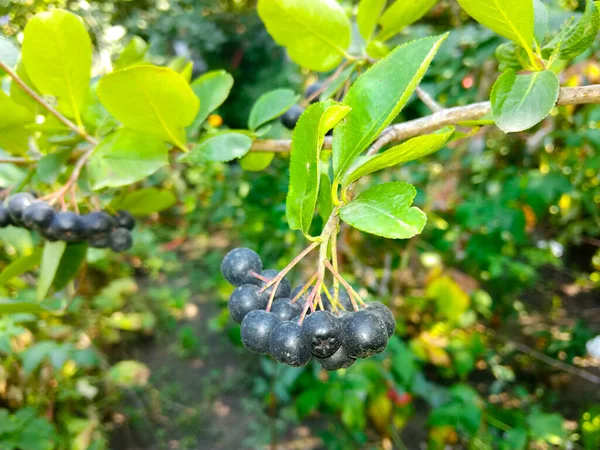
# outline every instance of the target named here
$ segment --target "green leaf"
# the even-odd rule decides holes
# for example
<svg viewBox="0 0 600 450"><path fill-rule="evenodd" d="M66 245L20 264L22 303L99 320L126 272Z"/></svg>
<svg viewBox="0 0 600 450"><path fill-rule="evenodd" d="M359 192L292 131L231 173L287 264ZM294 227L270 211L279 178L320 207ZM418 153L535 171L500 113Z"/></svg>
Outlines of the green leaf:
<svg viewBox="0 0 600 450"><path fill-rule="evenodd" d="M126 387L144 386L147 384L150 374L150 369L142 363L134 360L126 360L118 363L111 367L107 374L107 380L119 387Z"/></svg>
<svg viewBox="0 0 600 450"><path fill-rule="evenodd" d="M514 70L509 69L500 76L493 87L491 95L492 113L496 125L505 132L517 132L529 129L543 120L550 112L556 103L558 98L560 87L558 78L553 72L548 70L524 75L517 75Z"/></svg>
<svg viewBox="0 0 600 450"><path fill-rule="evenodd" d="M407 26L419 20L437 3L437 0L414 0L410 1L400 0L396 0L383 14L379 22L382 28L376 38L377 40L386 41L401 31Z"/></svg>
<svg viewBox="0 0 600 450"><path fill-rule="evenodd" d="M421 80L441 44L448 34L438 37L430 37L410 42L399 47L357 79L350 89L344 101L352 110L341 124L334 130L333 143L334 182L339 179L358 155L388 126L406 104Z"/></svg>
<svg viewBox="0 0 600 450"><path fill-rule="evenodd" d="M356 63L351 63L342 71L338 77L333 80L328 84L318 98L322 101L332 98L344 85L350 78L354 72L356 68Z"/></svg>
<svg viewBox="0 0 600 450"><path fill-rule="evenodd" d="M332 69L341 62L351 41L351 25L342 7L334 0L259 0L257 8L259 16L264 23L269 33L278 44L286 47L291 59L298 64L309 69L317 71L327 71Z"/></svg>
<svg viewBox="0 0 600 450"><path fill-rule="evenodd" d="M128 194L122 198L114 200L111 204L111 208L118 210L120 209L128 211L135 216L146 216L153 213L165 210L173 206L177 200L173 192L165 189L153 188L145 188Z"/></svg>
<svg viewBox="0 0 600 450"><path fill-rule="evenodd" d="M56 291L62 290L77 274L86 258L88 247L86 243L74 243L72 244L68 244L62 257L54 278L53 286Z"/></svg>
<svg viewBox="0 0 600 450"><path fill-rule="evenodd" d="M4 285L13 278L31 270L35 267L40 263L42 254L41 250L36 250L29 255L21 257L18 259L12 262L7 266L4 269L0 274L0 285Z"/></svg>
<svg viewBox="0 0 600 450"><path fill-rule="evenodd" d="M218 161L225 162L242 157L247 154L252 145L252 140L249 136L237 132L228 131L209 136L196 145L189 153L182 155L180 161L193 164L198 164L207 161Z"/></svg>
<svg viewBox="0 0 600 450"><path fill-rule="evenodd" d="M65 166L72 152L72 149L68 149L60 151L43 156L38 162L36 170L37 176L45 183L51 184L55 182Z"/></svg>
<svg viewBox="0 0 600 450"><path fill-rule="evenodd" d="M152 135L174 144L183 151L187 151L186 142L185 128L192 123L197 114L200 102L183 76L169 68L150 66L138 66L114 72L103 77L98 84L98 93L100 101L108 111L124 125L133 130Z"/></svg>
<svg viewBox="0 0 600 450"><path fill-rule="evenodd" d="M307 108L300 118L293 132L290 167L290 183L286 203L286 215L290 228L294 230L298 229L307 234L314 215L319 189L319 158L325 134L349 113L350 107L331 101L316 103Z"/></svg>
<svg viewBox="0 0 600 450"><path fill-rule="evenodd" d="M355 228L365 232L392 239L405 239L410 238L420 233L426 224L427 217L420 209L410 206L416 194L416 190L412 185L402 182L391 182L372 187L361 194L355 199L340 209L340 216L342 220Z"/></svg>
<svg viewBox="0 0 600 450"><path fill-rule="evenodd" d="M36 303L20 301L8 300L1 299L0 302L0 316L4 314L13 314L32 313L36 313L41 312L46 310L40 304Z"/></svg>
<svg viewBox="0 0 600 450"><path fill-rule="evenodd" d="M549 21L549 15L548 10L545 4L540 0L533 0L534 12L534 36L537 42L541 44L546 35L548 27Z"/></svg>
<svg viewBox="0 0 600 450"><path fill-rule="evenodd" d="M532 0L491 0L487 1L475 0L458 0L458 2L465 11L478 22L500 35L520 45L531 55L534 38L534 8Z"/></svg>
<svg viewBox="0 0 600 450"><path fill-rule="evenodd" d="M162 167L168 164L168 150L164 142L155 136L141 133L127 129L120 129L102 140L92 154L87 166L87 171L91 189L98 190L108 187L118 187L132 184L143 179L152 174Z"/></svg>
<svg viewBox="0 0 600 450"><path fill-rule="evenodd" d="M51 286L57 271L61 259L66 248L66 242L61 241L53 242L46 241L43 251L41 263L40 273L37 285L36 297L38 302L41 302L46 296Z"/></svg>
<svg viewBox="0 0 600 450"><path fill-rule="evenodd" d="M8 39L0 36L0 61L1 61L11 68L14 68L17 64L19 57L20 52L18 48ZM0 78L6 73L0 68Z"/></svg>
<svg viewBox="0 0 600 450"><path fill-rule="evenodd" d="M10 87L10 96L14 102L33 111L37 111L41 109L41 106L24 91L18 84L11 80ZM37 93L40 94L38 90L35 87L27 74L22 60L20 60L17 65L15 70L16 74L20 77L23 82Z"/></svg>
<svg viewBox="0 0 600 450"><path fill-rule="evenodd" d="M359 164L359 160L351 167L342 181L343 189L347 188L353 182L366 175L386 168L395 166L409 162L426 156L442 148L448 141L454 132L454 128L450 127L433 134L415 137L399 145L379 154L365 157Z"/></svg>
<svg viewBox="0 0 600 450"><path fill-rule="evenodd" d="M31 133L24 126L34 122L35 114L30 110L16 103L0 89L0 147L12 154L25 154L28 150L28 139Z"/></svg>
<svg viewBox="0 0 600 450"><path fill-rule="evenodd" d="M517 427L507 430L503 440L500 444L500 450L526 450L527 442L527 430L521 427Z"/></svg>
<svg viewBox="0 0 600 450"><path fill-rule="evenodd" d="M147 43L139 36L133 36L123 50L114 64L114 68L117 70L124 69L136 65L144 64L149 47Z"/></svg>
<svg viewBox="0 0 600 450"><path fill-rule="evenodd" d="M571 26L567 32L565 37L560 46L559 58L565 60L570 60L581 54L593 44L598 34L600 27L600 14L597 6L594 1L588 0L585 11L580 21L575 25Z"/></svg>
<svg viewBox="0 0 600 450"><path fill-rule="evenodd" d="M268 92L260 97L253 106L249 118L248 125L251 130L255 130L278 117L284 113L293 105L298 101L299 97L292 90L286 89L279 89Z"/></svg>
<svg viewBox="0 0 600 450"><path fill-rule="evenodd" d="M333 210L332 189L331 182L329 177L327 173L323 172L320 174L319 191L318 193L317 208L320 216L324 223L326 223L330 216Z"/></svg>
<svg viewBox="0 0 600 450"><path fill-rule="evenodd" d="M189 83L191 80L193 68L193 62L188 59L189 58L183 57L178 57L173 59L169 62L168 67L172 69L176 72L182 75L185 80Z"/></svg>
<svg viewBox="0 0 600 450"><path fill-rule="evenodd" d="M386 0L361 0L358 7L357 16L357 23L359 31L364 40L368 42L375 31L380 16L386 4Z"/></svg>
<svg viewBox="0 0 600 450"><path fill-rule="evenodd" d="M227 98L234 83L234 79L230 74L223 70L216 70L204 74L191 83L191 87L193 91L200 100L200 107L194 123L198 125L205 121L209 114L220 106Z"/></svg>
<svg viewBox="0 0 600 450"><path fill-rule="evenodd" d="M240 161L240 165L243 170L254 172L262 171L266 169L271 163L275 156L275 153L271 152L252 152L245 155Z"/></svg>
<svg viewBox="0 0 600 450"><path fill-rule="evenodd" d="M27 349L20 355L21 357L24 372L27 374L31 373L40 366L44 359L50 356L51 352L55 350L58 345L55 341L40 341Z"/></svg>
<svg viewBox="0 0 600 450"><path fill-rule="evenodd" d="M44 94L55 96L58 101L58 110L67 116L75 119L78 125L81 121L80 116L86 100L90 83L92 60L92 45L90 37L80 18L72 13L62 10L54 10L37 14L25 26L22 50L22 60L29 77L39 91Z"/></svg>
<svg viewBox="0 0 600 450"><path fill-rule="evenodd" d="M564 427L564 419L560 414L556 413L547 414L537 411L538 412L533 412L527 417L526 422L529 427L532 438L537 440L541 440L554 445L561 445L567 437L567 433Z"/></svg>

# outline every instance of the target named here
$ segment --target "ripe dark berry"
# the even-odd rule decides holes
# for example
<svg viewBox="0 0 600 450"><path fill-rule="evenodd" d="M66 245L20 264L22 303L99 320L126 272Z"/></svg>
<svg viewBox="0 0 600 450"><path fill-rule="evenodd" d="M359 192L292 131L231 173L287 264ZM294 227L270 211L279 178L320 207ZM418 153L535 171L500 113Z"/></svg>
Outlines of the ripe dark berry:
<svg viewBox="0 0 600 450"><path fill-rule="evenodd" d="M338 300L342 305L346 311L354 311L353 305L347 292L340 287L338 296ZM329 311L334 311L333 307L329 299L325 293L322 293L321 296L324 307ZM333 300L334 295L334 291L333 287L329 288L329 292ZM337 309L340 310L339 306Z"/></svg>
<svg viewBox="0 0 600 450"><path fill-rule="evenodd" d="M233 285L238 286L246 284L259 284L260 280L251 275L250 272L261 273L262 269L262 262L259 255L252 250L245 248L236 248L228 253L224 258L221 265L221 272L226 280Z"/></svg>
<svg viewBox="0 0 600 450"><path fill-rule="evenodd" d="M125 228L129 230L133 230L135 226L135 219L130 213L126 211L121 210L116 213L115 219L117 226L121 228Z"/></svg>
<svg viewBox="0 0 600 450"><path fill-rule="evenodd" d="M282 321L288 321L292 319L296 316L299 316L302 312L300 306L296 303L292 304L290 299L286 298L280 298L273 301L271 308L271 312L278 317Z"/></svg>
<svg viewBox="0 0 600 450"><path fill-rule="evenodd" d="M287 111L282 115L280 119L283 125L290 130L294 129L298 121L304 110L300 105L295 104Z"/></svg>
<svg viewBox="0 0 600 450"><path fill-rule="evenodd" d="M295 367L301 367L307 364L311 358L311 354L301 343L300 335L301 327L298 323L285 321L276 325L271 334L269 346L269 352L273 358L282 363Z"/></svg>
<svg viewBox="0 0 600 450"><path fill-rule="evenodd" d="M306 88L305 94L305 98L309 98L316 94L317 92L321 90L323 86L322 83L321 83L317 81ZM311 103L315 103L319 101L319 95L316 95L311 101Z"/></svg>
<svg viewBox="0 0 600 450"><path fill-rule="evenodd" d="M51 223L56 213L52 206L42 201L38 201L30 204L23 212L22 217L22 223L26 228L40 230L46 229Z"/></svg>
<svg viewBox="0 0 600 450"><path fill-rule="evenodd" d="M8 203L8 210L10 215L12 219L15 224L22 224L22 216L24 211L29 205L35 201L35 199L33 195L29 193L18 193L11 197Z"/></svg>
<svg viewBox="0 0 600 450"><path fill-rule="evenodd" d="M96 211L87 214L81 217L82 222L84 227L86 236L91 236L99 233L102 234L108 234L116 225L116 221L110 215L105 212L101 211ZM126 226L121 228L127 228Z"/></svg>
<svg viewBox="0 0 600 450"><path fill-rule="evenodd" d="M386 325L380 317L367 310L362 310L346 315L342 320L342 338L347 352L350 357L357 358L366 358L382 351L386 348L388 339Z"/></svg>
<svg viewBox="0 0 600 450"><path fill-rule="evenodd" d="M7 208L3 206L0 206L0 228L6 227L12 225L13 223L12 219Z"/></svg>
<svg viewBox="0 0 600 450"><path fill-rule="evenodd" d="M80 216L72 212L60 212L55 214L51 224L49 228L51 228L50 234L55 236L57 240L72 242L79 241L83 236L83 225Z"/></svg>
<svg viewBox="0 0 600 450"><path fill-rule="evenodd" d="M387 306L382 303L378 302L368 302L365 309L380 317L386 326L388 338L395 334L396 322L393 314Z"/></svg>
<svg viewBox="0 0 600 450"><path fill-rule="evenodd" d="M95 248L108 248L111 243L111 234L108 232L104 233L96 233L88 237L88 243L90 247Z"/></svg>
<svg viewBox="0 0 600 450"><path fill-rule="evenodd" d="M274 298L289 298L291 291L291 286L289 281L284 277L279 284ZM279 273L277 270L271 269L267 269L261 272L261 274L264 278L271 280L275 278ZM274 285L265 290L265 293L269 298L273 290ZM259 281L259 287L262 288L267 284L263 281Z"/></svg>
<svg viewBox="0 0 600 450"><path fill-rule="evenodd" d="M269 299L264 295L259 293L259 289L257 286L250 284L246 284L236 288L230 298L228 305L230 315L234 321L241 323L245 316L251 311L266 308Z"/></svg>
<svg viewBox="0 0 600 450"><path fill-rule="evenodd" d="M337 318L331 312L319 310L310 315L305 318L301 328L301 334L302 344L314 355L321 358L325 358L330 356L336 352L342 344L341 335L341 326Z"/></svg>
<svg viewBox="0 0 600 450"><path fill-rule="evenodd" d="M350 367L356 360L348 355L344 345L342 345L334 354L326 358L316 358L322 368L329 371L333 371L341 369Z"/></svg>
<svg viewBox="0 0 600 450"><path fill-rule="evenodd" d="M110 233L110 241L109 245L112 250L116 252L121 252L129 250L133 244L133 240L131 234L129 230L125 228L118 228Z"/></svg>
<svg viewBox="0 0 600 450"><path fill-rule="evenodd" d="M244 346L249 350L256 353L268 354L269 350L269 345L271 334L274 328L280 321L278 317L272 313L262 310L252 310L244 318L241 324L241 339Z"/></svg>

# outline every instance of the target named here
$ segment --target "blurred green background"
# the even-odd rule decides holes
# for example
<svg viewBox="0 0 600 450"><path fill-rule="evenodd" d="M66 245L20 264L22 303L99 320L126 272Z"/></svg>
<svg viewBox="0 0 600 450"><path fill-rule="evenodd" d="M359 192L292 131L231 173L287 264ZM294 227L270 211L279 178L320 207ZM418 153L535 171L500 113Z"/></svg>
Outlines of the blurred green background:
<svg viewBox="0 0 600 450"><path fill-rule="evenodd" d="M280 269L306 245L302 236L289 230L285 221L288 157L280 154L264 172L244 172L237 163L160 169L145 185L170 187L178 194L178 206L145 221L135 232L135 248L123 257L91 249L84 281L65 316L38 317L26 314L0 316L0 449L10 449L208 449L501 449L600 449L600 362L587 355L585 344L600 332L600 106L562 107L530 132L507 136L491 126L423 160L379 176L383 181L406 180L418 188L417 203L430 217L424 233L408 241L389 241L343 227L339 241L343 274L366 298L382 300L392 307L399 325L385 353L333 374L322 371L316 363L301 369L278 366L270 359L249 354L240 344L239 327L228 318L226 305L231 289L219 274L220 259L232 247L247 246L259 252L266 266ZM150 60L157 64L175 64L180 57L194 62L194 78L208 70L225 69L236 78L232 94L218 112L226 128L244 128L251 106L261 94L280 86L302 91L319 77L296 66L268 35L256 13L254 0L147 0L113 1L0 0L0 30L17 41L29 17L54 6L80 14L91 32L98 53L95 63L99 72L119 54L133 35L150 43ZM442 0L424 19L395 38L398 43L429 34L452 30L421 86L444 105L453 106L485 100L499 71L494 49L503 41L465 16L455 2ZM600 47L597 43L564 73L563 86L600 83ZM16 256L31 253L37 238L23 230L0 229L2 268ZM555 30L569 17L580 14L585 4L577 0L552 0L547 3ZM3 297L34 298L35 281L24 276L0 287ZM398 121L428 115L428 109L414 98ZM0 164L0 183L9 186L19 169ZM290 132L277 125L272 134L290 138ZM291 282L298 285L306 274L296 269ZM310 258L302 266L310 273Z"/></svg>

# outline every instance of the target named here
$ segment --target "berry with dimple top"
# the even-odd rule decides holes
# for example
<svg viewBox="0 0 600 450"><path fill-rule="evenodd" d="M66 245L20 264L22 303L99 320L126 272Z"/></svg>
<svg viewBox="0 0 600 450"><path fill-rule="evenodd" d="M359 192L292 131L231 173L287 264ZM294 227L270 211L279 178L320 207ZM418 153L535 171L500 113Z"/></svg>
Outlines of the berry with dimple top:
<svg viewBox="0 0 600 450"><path fill-rule="evenodd" d="M228 305L230 315L234 321L241 323L245 316L251 311L266 308L268 302L268 298L259 292L259 288L255 285L250 284L246 284L236 288L230 298Z"/></svg>
<svg viewBox="0 0 600 450"><path fill-rule="evenodd" d="M285 321L276 325L271 334L269 346L269 352L273 358L282 363L295 367L301 367L307 364L311 358L311 353L302 345L300 336L301 330L301 326L294 322Z"/></svg>
<svg viewBox="0 0 600 450"><path fill-rule="evenodd" d="M50 226L55 215L55 210L47 203L40 201L32 203L23 211L22 218L22 222L25 227L31 229L42 230Z"/></svg>
<svg viewBox="0 0 600 450"><path fill-rule="evenodd" d="M72 212L60 212L55 214L50 227L51 229L49 234L56 237L57 240L61 240L69 242L75 242L80 240L83 236L84 231L80 216Z"/></svg>
<svg viewBox="0 0 600 450"><path fill-rule="evenodd" d="M221 272L226 280L233 285L238 286L246 284L253 284L257 285L261 282L250 273L253 272L260 274L262 270L262 262L258 254L252 250L245 248L236 248L228 253L224 258L221 265Z"/></svg>
<svg viewBox="0 0 600 450"><path fill-rule="evenodd" d="M357 358L366 358L382 351L387 347L388 335L386 326L384 322L378 315L366 310L362 310L346 315L342 320L342 338L347 352L350 357Z"/></svg>
<svg viewBox="0 0 600 450"><path fill-rule="evenodd" d="M7 208L3 206L0 206L0 228L6 227L12 225L13 223L12 219Z"/></svg>
<svg viewBox="0 0 600 450"><path fill-rule="evenodd" d="M22 224L22 216L25 209L36 200L33 195L29 193L18 193L13 196L10 199L7 206L8 207L8 211L12 219L15 224Z"/></svg>
<svg viewBox="0 0 600 450"><path fill-rule="evenodd" d="M91 236L97 234L108 234L116 225L116 221L108 214L102 211L95 211L82 216L82 220L86 235Z"/></svg>
<svg viewBox="0 0 600 450"><path fill-rule="evenodd" d="M316 358L322 368L329 371L333 371L341 369L350 367L356 360L348 355L344 345L342 345L334 354L326 358Z"/></svg>
<svg viewBox="0 0 600 450"><path fill-rule="evenodd" d="M110 233L110 240L109 245L112 250L116 252L121 252L129 250L133 244L133 240L131 234L129 230L125 228L118 228Z"/></svg>
<svg viewBox="0 0 600 450"><path fill-rule="evenodd" d="M354 309L350 298L347 292L340 287L338 296L338 300L346 311L354 311ZM323 292L321 296L324 307L329 311L334 311L332 304L327 295ZM334 290L332 286L329 290L332 300L334 297ZM337 310L340 310L339 306Z"/></svg>
<svg viewBox="0 0 600 450"><path fill-rule="evenodd" d="M380 317L386 326L388 338L395 334L396 322L393 314L387 306L382 303L378 302L368 302L365 309Z"/></svg>
<svg viewBox="0 0 600 450"><path fill-rule="evenodd" d="M289 298L291 293L291 287L290 283L288 279L284 277L279 284L274 298ZM279 273L277 270L271 269L267 269L261 272L261 274L265 279L271 280L275 278ZM273 291L274 286L272 286L265 290L266 296L270 298L270 296ZM258 285L261 289L267 284L261 280Z"/></svg>
<svg viewBox="0 0 600 450"><path fill-rule="evenodd" d="M280 298L273 301L271 308L271 312L277 316L282 321L288 321L301 314L302 311L300 307L297 303L292 304L290 299L286 298Z"/></svg>
<svg viewBox="0 0 600 450"><path fill-rule="evenodd" d="M300 105L295 104L287 111L282 115L280 119L283 125L290 130L294 129L298 121L304 110Z"/></svg>
<svg viewBox="0 0 600 450"><path fill-rule="evenodd" d="M321 84L318 80L317 82L313 83L306 88L305 94L305 98L310 98L322 89L323 87L322 82ZM317 94L313 99L312 97L311 103L315 103L319 101L319 94Z"/></svg>
<svg viewBox="0 0 600 450"><path fill-rule="evenodd" d="M325 358L330 356L336 352L342 344L341 335L341 326L337 318L331 312L319 310L304 319L301 330L301 334L302 344L314 355L321 358Z"/></svg>
<svg viewBox="0 0 600 450"><path fill-rule="evenodd" d="M116 226L120 228L125 228L129 230L133 230L135 226L135 219L128 211L119 210L115 216Z"/></svg>
<svg viewBox="0 0 600 450"><path fill-rule="evenodd" d="M268 354L270 338L272 332L274 328L280 321L278 317L272 313L262 310L255 310L248 312L241 323L241 339L244 346L249 350L256 353Z"/></svg>

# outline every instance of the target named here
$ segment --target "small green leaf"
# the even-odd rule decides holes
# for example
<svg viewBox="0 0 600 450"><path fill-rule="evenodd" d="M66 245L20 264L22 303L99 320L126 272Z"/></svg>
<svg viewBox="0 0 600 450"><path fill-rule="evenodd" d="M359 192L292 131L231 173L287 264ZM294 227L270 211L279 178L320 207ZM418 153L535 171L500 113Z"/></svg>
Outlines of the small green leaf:
<svg viewBox="0 0 600 450"><path fill-rule="evenodd" d="M537 42L541 44L545 37L547 32L549 21L549 15L548 10L545 4L540 0L533 0L534 12L534 36Z"/></svg>
<svg viewBox="0 0 600 450"><path fill-rule="evenodd" d="M111 207L116 210L126 210L135 216L146 216L153 213L165 210L173 206L177 200L173 192L165 189L153 188L146 188L126 194L123 198L116 199L111 203Z"/></svg>
<svg viewBox="0 0 600 450"><path fill-rule="evenodd" d="M189 83L191 80L193 68L193 62L188 59L189 58L183 57L178 57L171 60L168 65L169 68L182 75L183 78Z"/></svg>
<svg viewBox="0 0 600 450"><path fill-rule="evenodd" d="M14 68L17 64L19 57L20 52L18 48L11 41L6 38L0 36L0 60L11 68ZM6 73L0 68L0 78Z"/></svg>
<svg viewBox="0 0 600 450"><path fill-rule="evenodd" d="M278 117L284 113L293 105L298 101L299 97L292 90L284 89L279 89L269 92L261 96L252 107L249 118L248 125L251 130L255 130Z"/></svg>
<svg viewBox="0 0 600 450"><path fill-rule="evenodd" d="M315 71L327 71L332 69L340 63L351 41L351 27L350 22L341 5L335 0L259 0L257 8L259 16L264 23L269 33L277 43L287 48L290 58L299 65Z"/></svg>
<svg viewBox="0 0 600 450"><path fill-rule="evenodd" d="M565 439L567 439L567 433L564 426L564 419L559 413L544 413L536 411L528 415L526 420L529 427L532 438L536 440L541 440L557 446L563 444Z"/></svg>
<svg viewBox="0 0 600 450"><path fill-rule="evenodd" d="M503 441L500 444L500 450L526 450L527 444L527 430L521 427L516 427L506 431Z"/></svg>
<svg viewBox="0 0 600 450"><path fill-rule="evenodd" d="M158 137L175 145L183 151L187 151L186 144L185 128L192 123L198 112L200 102L183 76L169 68L150 66L137 66L131 68L113 72L103 77L98 84L98 93L100 101L111 114L127 127L139 132Z"/></svg>
<svg viewBox="0 0 600 450"><path fill-rule="evenodd" d="M45 298L51 286L57 271L61 259L66 248L66 242L61 241L53 242L47 241L44 246L39 277L37 287L36 297L39 303Z"/></svg>
<svg viewBox="0 0 600 450"><path fill-rule="evenodd" d="M340 209L340 216L342 220L355 228L365 232L392 239L405 239L410 238L420 233L426 224L427 217L420 209L410 206L416 194L416 190L412 185L402 182L391 182L372 187L361 194L355 199Z"/></svg>
<svg viewBox="0 0 600 450"><path fill-rule="evenodd" d="M291 229L297 229L308 233L314 214L318 196L319 186L319 158L325 134L349 113L350 107L330 101L322 103L316 103L307 108L300 118L293 132L290 167L290 183L286 203L286 216Z"/></svg>
<svg viewBox="0 0 600 450"><path fill-rule="evenodd" d="M252 145L252 139L248 136L241 133L230 131L224 132L209 136L196 145L189 153L182 155L180 161L192 164L199 164L205 161L218 161L225 162L242 157L247 154Z"/></svg>
<svg viewBox="0 0 600 450"><path fill-rule="evenodd" d="M204 74L191 83L191 87L193 91L200 100L200 108L196 117L193 123L198 125L205 121L209 114L220 106L227 98L234 83L234 79L230 74L223 70L216 70Z"/></svg>
<svg viewBox="0 0 600 450"><path fill-rule="evenodd" d="M478 22L500 35L522 46L528 53L532 55L532 49L534 38L534 8L532 0L491 0L487 1L475 0L458 0L458 2L465 11Z"/></svg>
<svg viewBox="0 0 600 450"><path fill-rule="evenodd" d="M333 210L332 191L332 187L330 179L327 173L323 172L320 175L319 191L318 193L317 208L320 216L324 223L326 223L330 216Z"/></svg>
<svg viewBox="0 0 600 450"><path fill-rule="evenodd" d="M556 103L558 98L560 87L558 77L552 72L547 70L524 75L517 75L514 70L509 69L500 76L494 85L491 95L491 101L494 120L498 127L505 132L517 132L529 129L543 120L550 112Z"/></svg>
<svg viewBox="0 0 600 450"><path fill-rule="evenodd" d="M375 31L380 16L386 4L386 0L361 0L358 7L357 16L357 23L359 31L364 40L368 42Z"/></svg>
<svg viewBox="0 0 600 450"><path fill-rule="evenodd" d="M35 114L30 110L16 103L0 89L0 147L12 154L25 154L28 150L28 138L31 132L24 127L34 122Z"/></svg>
<svg viewBox="0 0 600 450"><path fill-rule="evenodd" d="M275 156L275 153L271 152L252 152L245 155L240 161L240 165L244 171L257 172L265 170L271 163Z"/></svg>
<svg viewBox="0 0 600 450"><path fill-rule="evenodd" d="M426 156L442 148L450 138L454 132L454 128L446 128L446 129L434 134L419 136L411 139L382 153L376 155L368 156L358 164L358 162L351 167L342 181L343 189L347 188L351 183L368 174L387 168L403 164Z"/></svg>
<svg viewBox="0 0 600 450"><path fill-rule="evenodd" d="M437 3L437 0L414 0L410 1L400 0L396 0L390 7L386 9L379 22L382 28L376 39L382 41L386 41L401 31L407 26L419 20Z"/></svg>
<svg viewBox="0 0 600 450"><path fill-rule="evenodd" d="M342 71L338 77L333 80L328 84L318 98L322 101L332 98L345 84L350 78L354 72L356 68L356 63L351 63Z"/></svg>
<svg viewBox="0 0 600 450"><path fill-rule="evenodd" d="M0 274L0 286L5 284L13 278L31 270L40 263L42 254L41 250L36 250L29 255L21 257L7 265Z"/></svg>
<svg viewBox="0 0 600 450"><path fill-rule="evenodd" d="M598 34L600 27L600 15L598 7L594 1L588 0L585 11L581 19L576 25L572 25L568 30L564 39L560 44L559 58L565 60L570 60L581 54L593 44Z"/></svg>
<svg viewBox="0 0 600 450"><path fill-rule="evenodd" d="M55 182L63 170L72 152L72 149L68 149L60 151L43 156L38 162L36 170L37 176L45 183L51 184Z"/></svg>
<svg viewBox="0 0 600 450"><path fill-rule="evenodd" d="M86 243L74 243L72 244L68 244L62 257L53 281L53 286L56 291L62 290L77 274L86 258L88 247Z"/></svg>
<svg viewBox="0 0 600 450"><path fill-rule="evenodd" d="M13 314L34 313L38 313L46 310L44 307L37 303L27 302L22 301L6 300L2 299L0 302L0 316L4 314Z"/></svg>
<svg viewBox="0 0 600 450"><path fill-rule="evenodd" d="M168 150L164 142L156 137L127 129L120 129L102 140L93 153L87 165L87 171L91 189L98 190L108 187L118 187L132 184L143 179L152 174L162 167L168 164Z"/></svg>
<svg viewBox="0 0 600 450"><path fill-rule="evenodd" d="M344 101L352 110L341 124L334 130L333 143L333 155L334 181L339 180L354 160L391 122L399 113L406 104L421 80L440 46L448 34L438 37L430 37L410 42L399 47L357 79L350 89Z"/></svg>
<svg viewBox="0 0 600 450"><path fill-rule="evenodd" d="M22 51L22 60L29 77L38 90L45 95L51 95L57 98L59 111L81 123L80 117L87 97L90 82L92 61L92 43L89 35L81 19L77 16L67 11L58 9L38 14L31 19L25 27Z"/></svg>
<svg viewBox="0 0 600 450"><path fill-rule="evenodd" d="M123 50L114 64L115 70L118 70L145 63L145 58L149 48L148 44L139 36L133 36Z"/></svg>

